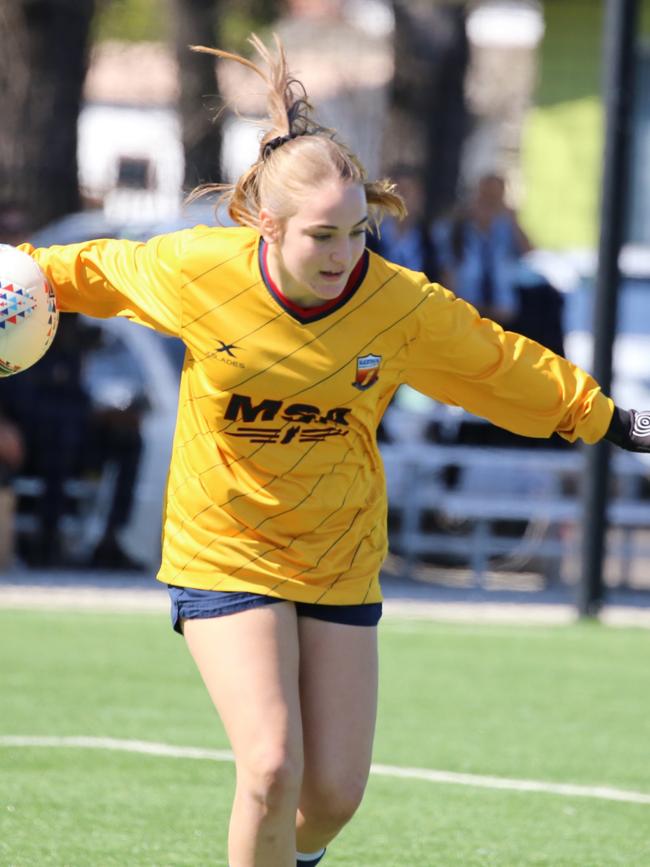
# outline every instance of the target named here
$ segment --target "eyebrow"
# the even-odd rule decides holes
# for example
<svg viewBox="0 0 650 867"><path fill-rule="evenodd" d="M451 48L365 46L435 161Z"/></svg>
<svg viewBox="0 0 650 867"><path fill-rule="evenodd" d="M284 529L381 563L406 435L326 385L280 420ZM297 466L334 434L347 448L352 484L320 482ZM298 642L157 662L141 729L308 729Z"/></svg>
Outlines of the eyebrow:
<svg viewBox="0 0 650 867"><path fill-rule="evenodd" d="M331 229L335 230L340 227L334 225L320 224L317 224L309 227L309 228L314 229ZM354 228L368 221L369 217L370 216L366 215L360 220L356 223L354 225L352 228Z"/></svg>

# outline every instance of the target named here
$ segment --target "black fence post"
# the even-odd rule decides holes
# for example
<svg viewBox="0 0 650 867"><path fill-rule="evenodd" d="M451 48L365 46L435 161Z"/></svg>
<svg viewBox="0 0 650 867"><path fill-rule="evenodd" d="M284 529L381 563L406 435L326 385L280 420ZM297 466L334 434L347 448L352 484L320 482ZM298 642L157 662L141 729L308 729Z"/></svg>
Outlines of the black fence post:
<svg viewBox="0 0 650 867"><path fill-rule="evenodd" d="M606 123L597 278L594 305L594 342L593 373L605 393L611 393L612 373L612 351L616 329L618 286L620 278L619 256L624 237L627 212L627 173L630 147L636 51L636 37L639 5L637 0L606 0L603 61ZM597 614L603 602L603 564L607 526L606 509L609 472L609 444L602 442L588 449L583 494L584 528L582 565L578 604L581 617L589 617Z"/></svg>

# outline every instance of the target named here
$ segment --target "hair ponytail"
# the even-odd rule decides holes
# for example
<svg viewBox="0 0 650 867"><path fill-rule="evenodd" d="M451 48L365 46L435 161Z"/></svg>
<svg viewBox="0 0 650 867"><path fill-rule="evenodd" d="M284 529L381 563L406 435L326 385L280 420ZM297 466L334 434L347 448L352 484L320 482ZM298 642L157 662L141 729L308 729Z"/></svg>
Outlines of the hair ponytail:
<svg viewBox="0 0 650 867"><path fill-rule="evenodd" d="M211 192L220 192L219 202L227 204L229 216L238 224L259 228L258 214L262 207L267 207L283 219L295 211L296 201L318 185L333 177L364 185L372 221L378 224L386 212L401 218L406 214L405 205L394 184L386 180L368 182L365 169L357 157L341 142L337 140L335 131L322 126L312 116L313 110L304 87L289 71L285 50L279 38L275 35L276 56L272 54L254 33L248 39L262 60L265 68L237 54L202 46L191 46L192 50L239 63L262 79L267 90L267 120L257 160L234 184L203 184L189 194L188 202Z"/></svg>

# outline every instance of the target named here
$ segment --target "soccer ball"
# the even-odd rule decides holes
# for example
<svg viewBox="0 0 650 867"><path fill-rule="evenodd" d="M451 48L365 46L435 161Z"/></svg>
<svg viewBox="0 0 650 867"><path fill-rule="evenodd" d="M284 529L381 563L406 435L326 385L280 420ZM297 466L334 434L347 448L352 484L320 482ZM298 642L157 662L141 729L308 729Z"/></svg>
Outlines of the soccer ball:
<svg viewBox="0 0 650 867"><path fill-rule="evenodd" d="M32 257L12 246L0 244L0 377L10 376L29 368L41 358L50 346L55 336L59 318L54 293L41 269Z"/></svg>

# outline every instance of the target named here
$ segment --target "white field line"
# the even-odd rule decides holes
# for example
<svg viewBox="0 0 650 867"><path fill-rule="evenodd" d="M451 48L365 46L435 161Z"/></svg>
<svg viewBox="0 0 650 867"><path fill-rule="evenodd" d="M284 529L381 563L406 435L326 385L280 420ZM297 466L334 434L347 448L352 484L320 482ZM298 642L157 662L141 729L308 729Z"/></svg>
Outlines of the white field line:
<svg viewBox="0 0 650 867"><path fill-rule="evenodd" d="M372 764L371 775L415 779L427 782L523 792L538 792L566 797L579 797L650 805L650 794L604 786L590 786L488 776L378 764ZM53 737L0 735L0 747L35 747L96 749L128 752L173 758L208 760L220 762L233 762L232 751L177 746L154 742L95 737Z"/></svg>

